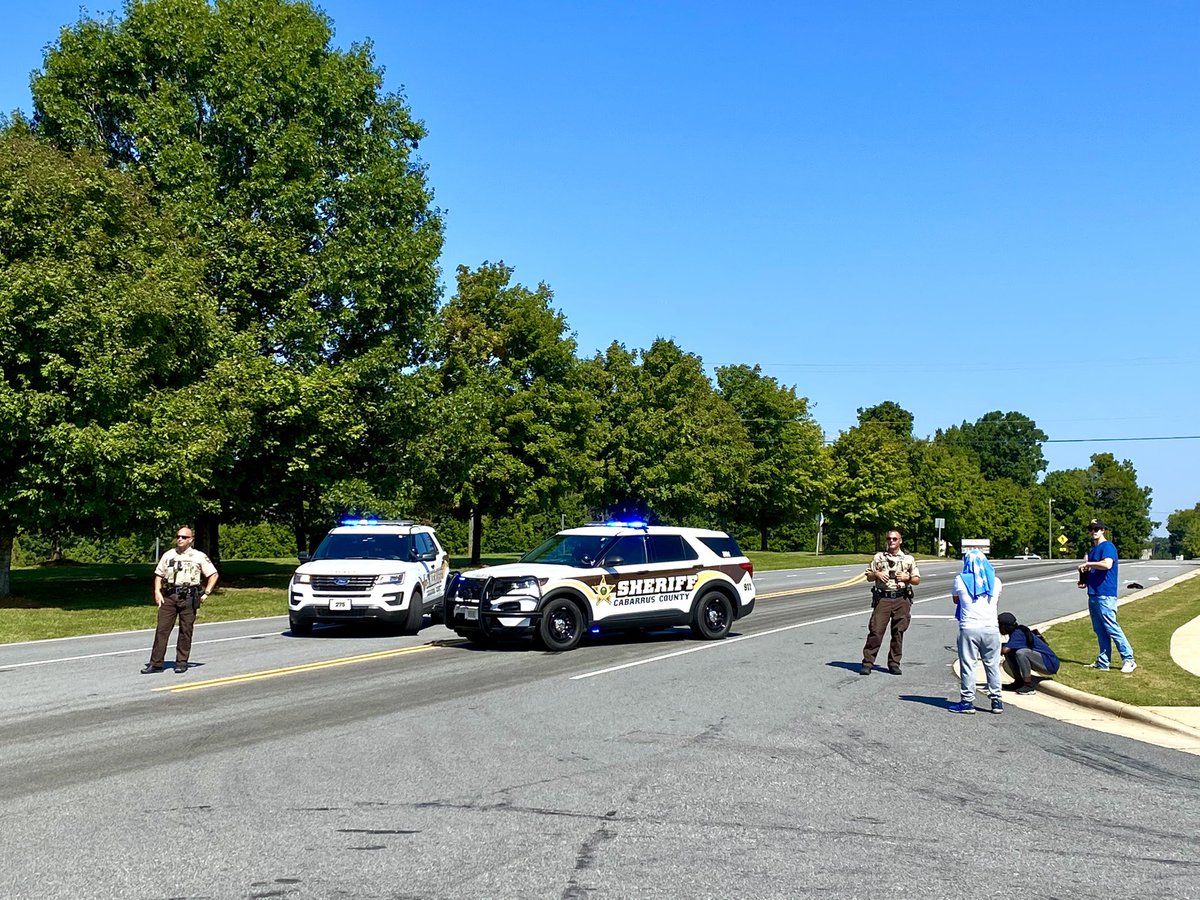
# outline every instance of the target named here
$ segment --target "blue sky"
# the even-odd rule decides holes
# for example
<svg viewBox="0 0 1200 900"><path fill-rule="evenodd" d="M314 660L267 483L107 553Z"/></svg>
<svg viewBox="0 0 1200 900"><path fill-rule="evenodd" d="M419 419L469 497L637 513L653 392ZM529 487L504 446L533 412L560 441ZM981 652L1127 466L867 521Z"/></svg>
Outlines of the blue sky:
<svg viewBox="0 0 1200 900"><path fill-rule="evenodd" d="M504 260L523 284L548 283L586 356L617 340L634 349L668 336L709 366L753 363L806 397L829 439L855 423L857 409L891 399L913 413L920 438L996 409L1027 414L1049 435L1045 453L1052 469L1085 467L1096 451L1130 460L1152 493L1152 518L1200 503L1200 407L1194 339L1200 270L1200 64L1200 2L741 2L394 2L326 0L338 47L371 38L389 90L401 91L431 134L419 149L448 228L442 266L451 292L455 266ZM79 0L45 0L8 9L0 47L0 110L31 109L27 77L61 26L78 18ZM83 7L91 14L121 8L109 1Z"/></svg>

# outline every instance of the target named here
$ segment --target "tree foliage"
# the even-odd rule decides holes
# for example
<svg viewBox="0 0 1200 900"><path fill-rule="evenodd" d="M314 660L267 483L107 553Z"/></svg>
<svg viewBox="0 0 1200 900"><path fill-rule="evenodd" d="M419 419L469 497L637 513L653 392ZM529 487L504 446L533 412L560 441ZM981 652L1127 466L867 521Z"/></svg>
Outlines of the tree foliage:
<svg viewBox="0 0 1200 900"><path fill-rule="evenodd" d="M768 550L770 530L809 516L818 511L822 495L825 457L822 451L823 434L809 413L807 398L798 396L794 387L781 386L774 378L763 376L759 365L719 367L716 372L719 395L735 410L750 439L751 449L747 476L733 493L732 516L759 531L761 549Z"/></svg>
<svg viewBox="0 0 1200 900"><path fill-rule="evenodd" d="M0 446L0 548L0 596L5 595L13 534L18 526L51 533L71 527L128 527L173 480L176 446L156 440L155 416L215 358L221 335L215 304L204 287L190 247L157 216L149 199L127 175L107 168L99 157L85 150L68 155L42 144L16 124L0 136L0 430L7 438ZM180 442L191 445L194 435L183 434Z"/></svg>
<svg viewBox="0 0 1200 900"><path fill-rule="evenodd" d="M534 290L510 282L513 270L502 263L485 263L476 270L458 267L458 291L445 307L431 353L439 385L429 429L418 454L429 463L420 485L428 504L474 516L472 560L480 558L482 514L506 514L520 507L538 509L568 493L582 472L591 400L577 384L575 346L562 314L551 306L553 295L544 283Z"/></svg>
<svg viewBox="0 0 1200 900"><path fill-rule="evenodd" d="M935 439L953 445L967 448L977 456L982 474L989 480L1008 479L1025 487L1034 486L1039 475L1047 466L1041 446L1048 438L1031 419L1021 413L993 411L985 414L973 424L965 422L936 433Z"/></svg>

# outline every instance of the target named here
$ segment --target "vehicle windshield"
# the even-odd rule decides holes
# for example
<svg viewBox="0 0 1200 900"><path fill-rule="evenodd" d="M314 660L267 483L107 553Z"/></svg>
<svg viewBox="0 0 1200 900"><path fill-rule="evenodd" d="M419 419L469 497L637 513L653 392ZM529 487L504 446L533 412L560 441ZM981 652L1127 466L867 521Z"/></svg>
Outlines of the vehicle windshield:
<svg viewBox="0 0 1200 900"><path fill-rule="evenodd" d="M371 532L365 531L349 533L345 532L327 534L314 553L312 559L376 559L409 561L412 544L410 535Z"/></svg>
<svg viewBox="0 0 1200 900"><path fill-rule="evenodd" d="M570 566L575 567L593 567L604 551L618 535L566 534L559 534L551 538L524 556L520 562Z"/></svg>

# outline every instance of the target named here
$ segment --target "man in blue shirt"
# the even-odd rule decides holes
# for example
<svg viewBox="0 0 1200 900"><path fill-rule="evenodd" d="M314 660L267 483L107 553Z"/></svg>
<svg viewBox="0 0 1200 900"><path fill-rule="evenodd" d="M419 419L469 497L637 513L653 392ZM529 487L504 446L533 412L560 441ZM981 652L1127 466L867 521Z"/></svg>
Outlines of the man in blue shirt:
<svg viewBox="0 0 1200 900"><path fill-rule="evenodd" d="M1109 671L1112 645L1114 641L1123 660L1122 673L1131 673L1137 668L1133 650L1116 619L1118 581L1118 553L1113 543L1105 539L1106 524L1094 518L1088 528L1093 544L1079 570L1081 576L1080 587L1087 587L1088 605L1091 622L1099 643L1099 654L1091 668Z"/></svg>

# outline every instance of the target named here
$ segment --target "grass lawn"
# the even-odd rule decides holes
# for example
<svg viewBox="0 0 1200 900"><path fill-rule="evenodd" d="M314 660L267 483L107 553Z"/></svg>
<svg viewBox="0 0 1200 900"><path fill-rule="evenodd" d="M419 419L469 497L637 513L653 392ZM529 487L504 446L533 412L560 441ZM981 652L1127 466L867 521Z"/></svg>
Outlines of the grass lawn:
<svg viewBox="0 0 1200 900"><path fill-rule="evenodd" d="M156 620L151 595L152 567L148 564L110 565L65 564L13 569L11 575L12 596L0 601L0 643L153 628ZM221 564L221 579L216 594L205 603L198 621L209 622L282 615L287 612L286 587L298 561L289 559L227 560ZM758 571L869 562L870 554L816 556L812 553L754 553L749 554ZM520 553L487 555L482 560L483 566L515 561ZM472 568L467 557L451 557L451 568L461 570Z"/></svg>
<svg viewBox="0 0 1200 900"><path fill-rule="evenodd" d="M153 567L148 564L112 565L87 565L65 564L11 570L11 596L0 601L0 643L154 628L156 615L151 593ZM287 585L298 563L293 559L223 561L217 593L203 605L198 622L213 622L287 614ZM517 555L485 556L484 565L512 561ZM468 568L465 558L451 558L452 568Z"/></svg>
<svg viewBox="0 0 1200 900"><path fill-rule="evenodd" d="M1107 672L1086 668L1097 656L1098 644L1088 616L1047 628L1045 637L1060 658L1062 664L1055 680L1074 688L1138 706L1200 706L1200 678L1179 667L1170 656L1170 642L1174 630L1200 615L1200 577L1194 577L1164 591L1118 606L1118 621L1134 649L1138 669L1126 676L1119 672L1120 658L1113 649L1114 668Z"/></svg>

